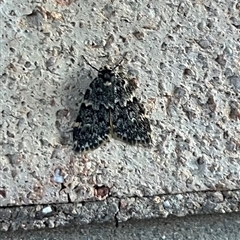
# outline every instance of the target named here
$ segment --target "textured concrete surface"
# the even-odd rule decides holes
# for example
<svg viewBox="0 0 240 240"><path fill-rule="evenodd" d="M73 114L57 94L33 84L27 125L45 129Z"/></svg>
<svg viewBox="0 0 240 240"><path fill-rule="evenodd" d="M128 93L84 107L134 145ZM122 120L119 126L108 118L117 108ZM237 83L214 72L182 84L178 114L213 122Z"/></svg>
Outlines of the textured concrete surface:
<svg viewBox="0 0 240 240"><path fill-rule="evenodd" d="M109 197L103 201L99 201L71 203L56 203L45 205L37 205L17 207L7 207L0 209L0 215L1 227L3 231L15 231L19 229L32 230L42 228L50 228L75 225L81 226L99 223L110 223L116 226L128 220L136 220L158 218L164 218L172 216L176 216L181 217L186 215L203 214L224 213L239 212L239 205L240 191L227 191L225 192L203 192L172 195L173 194L151 197L134 197L117 199L119 198Z"/></svg>
<svg viewBox="0 0 240 240"><path fill-rule="evenodd" d="M63 228L29 231L21 231L8 233L6 232L1 233L1 239L27 239L32 240L49 239L53 240L57 239L66 239L70 240L72 239L91 240L95 239L102 240L110 239L123 240L127 239L134 240L142 239L140 240L184 240L188 239L201 240L236 240L240 239L240 224L239 226L240 217L239 213L231 214L199 215L176 218L174 216L167 219L158 219L124 222L117 227L111 224L100 224L82 227L76 226L70 226Z"/></svg>
<svg viewBox="0 0 240 240"><path fill-rule="evenodd" d="M49 219L51 227L62 225L70 221L73 213L90 223L92 218L98 221L124 221L131 218L143 218L173 215L182 216L196 213L210 203L209 212L224 212L239 211L240 167L240 65L239 61L240 51L239 36L240 32L239 1L146 1L69 1L59 0L35 3L26 0L20 1L13 0L0 2L1 26L1 100L1 122L0 197L1 215L0 229L4 231L26 227L26 217L32 222L27 227L32 228L37 223L40 229L47 226L42 219ZM105 65L112 66L127 52L126 60L119 70L127 79L133 79L138 83L137 96L142 99L149 115L153 132L153 145L149 150L143 147L131 146L115 140L84 156L72 152L72 144L71 127L76 117L81 99L90 82L97 73L83 62L81 55L85 56L94 66L99 67ZM105 217L98 217L98 205L106 204ZM60 219L58 213L63 211L56 206L67 204L68 210ZM152 212L152 205L157 209ZM91 207L84 207L91 203Z"/></svg>

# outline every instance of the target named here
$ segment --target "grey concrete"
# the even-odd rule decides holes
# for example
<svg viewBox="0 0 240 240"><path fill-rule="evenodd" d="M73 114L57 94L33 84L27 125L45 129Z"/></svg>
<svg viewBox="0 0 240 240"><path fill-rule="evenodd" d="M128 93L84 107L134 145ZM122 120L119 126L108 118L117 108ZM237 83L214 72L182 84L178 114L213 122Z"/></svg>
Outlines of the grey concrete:
<svg viewBox="0 0 240 240"><path fill-rule="evenodd" d="M120 199L110 196L105 201L93 201L77 203L62 203L58 204L56 203L45 205L37 205L17 207L7 207L0 209L0 217L1 229L4 231L14 231L22 229L32 230L42 228L53 228L55 227L76 225L83 226L87 224L106 223L112 223L117 225L128 220L133 220L159 218L165 218L169 216L181 216L197 214L230 213L239 211L239 201L240 191L224 191L220 192L188 193L180 195L166 195L151 197L138 197L124 198Z"/></svg>
<svg viewBox="0 0 240 240"><path fill-rule="evenodd" d="M203 213L227 213L239 211L240 167L240 91L239 58L240 54L239 33L240 22L238 1L161 1L69 1L59 0L36 3L27 0L19 1L2 1L0 5L1 27L1 61L0 104L1 108L0 131L1 140L0 179L0 230L4 231L64 226L77 220L79 225L85 224L111 222L122 222L132 219L146 219L155 217L180 216ZM91 80L98 74L81 59L82 54L95 66L99 68L104 65L112 66L127 52L126 58L117 71L125 78L136 82L138 86L136 94L144 104L151 123L153 143L151 148L130 145L113 139L99 148L85 155L72 152L72 125L76 117L82 97Z"/></svg>
<svg viewBox="0 0 240 240"><path fill-rule="evenodd" d="M31 231L22 231L7 233L1 233L1 239L25 239L33 240L52 239L50 240L58 239L67 240L75 239L92 240L96 239L101 240L101 239L106 240L110 239L123 240L129 239L132 240L176 240L184 240L188 239L199 240L236 240L240 239L240 217L239 213L233 213L231 214L201 215L197 215L189 217L169 217L166 219L157 219L137 221L129 221L118 225L117 227L112 224L100 224L82 227L76 226L70 226L62 228L51 229Z"/></svg>

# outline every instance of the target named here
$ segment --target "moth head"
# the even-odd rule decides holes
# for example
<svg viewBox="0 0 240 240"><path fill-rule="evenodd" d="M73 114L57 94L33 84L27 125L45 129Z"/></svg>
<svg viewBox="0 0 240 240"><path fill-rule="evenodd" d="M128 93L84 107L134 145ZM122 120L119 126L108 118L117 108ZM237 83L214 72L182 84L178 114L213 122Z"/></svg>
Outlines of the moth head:
<svg viewBox="0 0 240 240"><path fill-rule="evenodd" d="M101 77L104 81L108 81L109 79L109 82L114 75L115 75L113 71L105 66L105 67L100 69L98 72L98 77Z"/></svg>

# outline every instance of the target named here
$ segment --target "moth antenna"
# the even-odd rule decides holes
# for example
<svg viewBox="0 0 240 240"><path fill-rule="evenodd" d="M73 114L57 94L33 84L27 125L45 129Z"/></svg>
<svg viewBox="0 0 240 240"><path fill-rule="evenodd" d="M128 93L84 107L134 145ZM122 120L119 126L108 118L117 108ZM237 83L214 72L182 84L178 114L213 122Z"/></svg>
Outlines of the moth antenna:
<svg viewBox="0 0 240 240"><path fill-rule="evenodd" d="M114 67L112 70L113 71L120 65L125 58L125 57L127 54L127 52L125 52L122 57Z"/></svg>
<svg viewBox="0 0 240 240"><path fill-rule="evenodd" d="M89 63L87 59L82 55L82 57L87 64L91 67L98 72L101 71Z"/></svg>

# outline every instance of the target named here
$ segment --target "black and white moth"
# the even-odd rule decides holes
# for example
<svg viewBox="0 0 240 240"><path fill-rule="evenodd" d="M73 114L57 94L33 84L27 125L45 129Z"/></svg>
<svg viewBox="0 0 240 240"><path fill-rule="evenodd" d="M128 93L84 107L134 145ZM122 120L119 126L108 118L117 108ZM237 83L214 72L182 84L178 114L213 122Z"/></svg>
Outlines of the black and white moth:
<svg viewBox="0 0 240 240"><path fill-rule="evenodd" d="M98 71L98 75L90 84L89 88L87 89L83 98L77 118L73 126L73 130L74 150L77 152L83 152L95 149L103 143L109 140L110 136L114 138L122 140L130 144L138 144L149 145L151 142L151 129L149 121L145 114L145 110L143 106L134 95L134 87L127 81L114 74L114 71L120 64L123 59L112 69L105 67L99 70L93 66L84 58L88 65Z"/></svg>

